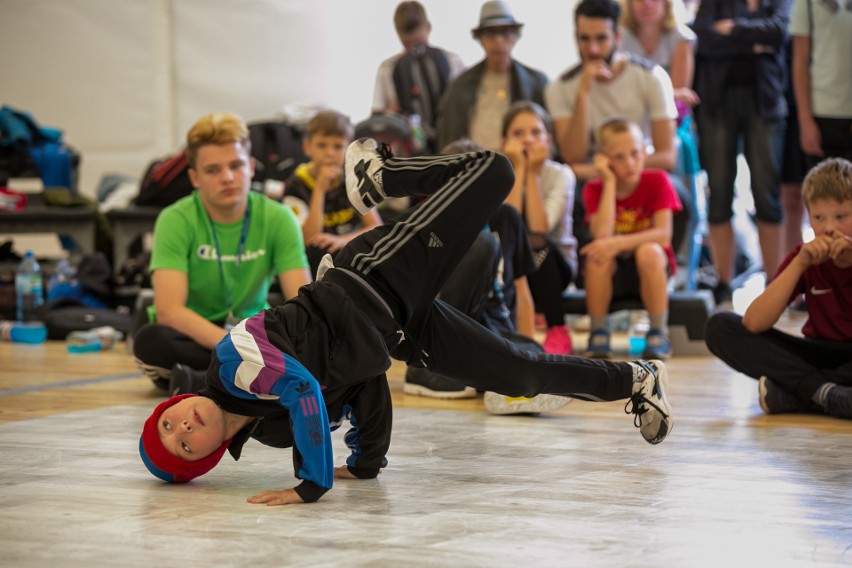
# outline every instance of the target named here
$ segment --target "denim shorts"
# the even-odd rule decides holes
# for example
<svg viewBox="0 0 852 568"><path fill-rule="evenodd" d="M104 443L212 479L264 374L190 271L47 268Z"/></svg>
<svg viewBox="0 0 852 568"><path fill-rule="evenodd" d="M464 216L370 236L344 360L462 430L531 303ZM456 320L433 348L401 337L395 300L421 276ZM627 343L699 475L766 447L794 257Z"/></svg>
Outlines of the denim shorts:
<svg viewBox="0 0 852 568"><path fill-rule="evenodd" d="M708 201L708 223L713 224L725 223L733 217L733 202L737 169L737 156L741 148L749 167L751 186L758 221L777 225L783 220L780 199L780 163L783 138L779 134L784 125L783 120L765 119L758 115L753 87L729 87L724 93L722 107L710 110L706 105L699 108L699 138L702 165L707 172L710 191Z"/></svg>

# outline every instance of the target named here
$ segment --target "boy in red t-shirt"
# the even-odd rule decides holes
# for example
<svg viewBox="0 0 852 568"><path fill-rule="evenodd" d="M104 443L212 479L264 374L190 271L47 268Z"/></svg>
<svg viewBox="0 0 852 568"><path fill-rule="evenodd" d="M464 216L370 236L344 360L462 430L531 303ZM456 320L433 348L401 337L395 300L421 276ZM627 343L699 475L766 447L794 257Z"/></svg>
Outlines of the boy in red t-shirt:
<svg viewBox="0 0 852 568"><path fill-rule="evenodd" d="M823 161L809 172L803 183L803 197L814 236L811 241L796 246L783 261L775 277L760 296L753 301L743 316L729 312L719 312L710 318L706 326L706 342L711 351L732 368L758 380L760 407L768 414L804 412L816 412L852 420L852 162L835 157ZM808 317L802 328L802 337L797 337L773 328L788 305L804 293Z"/></svg>
<svg viewBox="0 0 852 568"><path fill-rule="evenodd" d="M668 310L668 278L676 272L676 261L671 242L674 213L683 207L665 171L658 170L644 170L645 150L642 132L636 124L621 118L614 118L605 122L599 129L597 136L599 150L593 161L601 177L589 181L583 189L583 200L592 241L578 251L584 257L586 302L592 326L586 356L597 358L612 357L607 320L610 304L614 298L639 297L649 314L650 325L643 357L666 358L672 354L667 328Z"/></svg>

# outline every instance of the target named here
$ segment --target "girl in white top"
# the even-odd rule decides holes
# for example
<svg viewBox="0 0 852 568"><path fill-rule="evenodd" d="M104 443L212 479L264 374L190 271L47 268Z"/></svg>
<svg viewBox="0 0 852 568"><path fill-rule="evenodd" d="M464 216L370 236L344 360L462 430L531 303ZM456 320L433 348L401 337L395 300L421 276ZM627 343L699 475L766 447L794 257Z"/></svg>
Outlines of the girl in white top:
<svg viewBox="0 0 852 568"><path fill-rule="evenodd" d="M622 0L624 6L621 22L621 49L634 55L650 60L664 68L670 75L674 89L675 99L689 106L695 106L699 101L697 94L691 89L694 72L694 47L697 37L692 30L677 20L674 3L680 0Z"/></svg>
<svg viewBox="0 0 852 568"><path fill-rule="evenodd" d="M544 314L547 321L548 331L543 346L548 353L571 354L570 335L564 323L564 311L562 307L562 293L577 273L576 240L573 233L573 207L576 178L570 167L550 160L552 145L552 122L546 111L539 105L530 101L521 101L512 105L504 116L502 127L503 144L502 151L511 160L515 173L515 183L505 202L516 208L523 218L536 254L537 271L527 279L538 311Z"/></svg>

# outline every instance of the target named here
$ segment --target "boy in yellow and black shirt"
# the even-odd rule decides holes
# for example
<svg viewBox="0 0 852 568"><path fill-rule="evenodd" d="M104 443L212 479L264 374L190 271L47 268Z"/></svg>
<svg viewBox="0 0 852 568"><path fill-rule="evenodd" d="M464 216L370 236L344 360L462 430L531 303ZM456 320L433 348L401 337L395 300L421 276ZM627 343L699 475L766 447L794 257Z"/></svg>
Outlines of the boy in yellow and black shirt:
<svg viewBox="0 0 852 568"><path fill-rule="evenodd" d="M353 135L353 128L349 119L339 112L329 110L320 112L309 121L303 146L305 153L312 161L299 166L294 173L285 183L284 203L292 207L302 220L302 233L313 276L324 254L334 254L350 240L365 231L382 224L382 219L374 209L362 216L352 206L347 197L342 175L345 151Z"/></svg>

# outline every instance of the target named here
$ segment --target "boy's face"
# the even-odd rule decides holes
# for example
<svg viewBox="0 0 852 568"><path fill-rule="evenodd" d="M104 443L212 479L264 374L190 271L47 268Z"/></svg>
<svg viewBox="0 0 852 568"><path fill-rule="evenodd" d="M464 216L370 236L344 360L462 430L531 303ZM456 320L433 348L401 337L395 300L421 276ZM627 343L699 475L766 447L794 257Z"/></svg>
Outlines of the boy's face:
<svg viewBox="0 0 852 568"><path fill-rule="evenodd" d="M604 155L609 159L609 165L618 181L630 184L638 183L644 167L645 159L644 143L631 131L610 134L601 150Z"/></svg>
<svg viewBox="0 0 852 568"><path fill-rule="evenodd" d="M304 141L303 146L306 155L318 166L343 166L345 153L349 141L343 136L317 133L308 138Z"/></svg>
<svg viewBox="0 0 852 568"><path fill-rule="evenodd" d="M188 461L197 461L209 455L223 444L226 435L224 415L221 410L211 399L201 396L194 396L182 400L165 410L159 418L158 431L161 442L171 454Z"/></svg>
<svg viewBox="0 0 852 568"><path fill-rule="evenodd" d="M550 136L545 126L536 114L528 112L522 112L513 118L506 133L506 141L513 140L518 140L526 151L537 144L550 145Z"/></svg>
<svg viewBox="0 0 852 568"><path fill-rule="evenodd" d="M839 202L833 199L816 199L808 207L808 214L810 223L816 236L822 235L832 231L842 233L847 236L852 236L852 200L848 200L843 202Z"/></svg>
<svg viewBox="0 0 852 568"><path fill-rule="evenodd" d="M189 170L190 181L198 188L202 202L208 209L227 211L245 203L254 171L254 163L245 147L239 142L225 144L208 144L198 149L195 166Z"/></svg>

